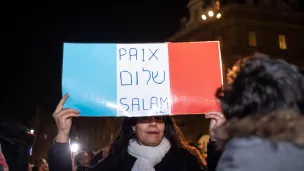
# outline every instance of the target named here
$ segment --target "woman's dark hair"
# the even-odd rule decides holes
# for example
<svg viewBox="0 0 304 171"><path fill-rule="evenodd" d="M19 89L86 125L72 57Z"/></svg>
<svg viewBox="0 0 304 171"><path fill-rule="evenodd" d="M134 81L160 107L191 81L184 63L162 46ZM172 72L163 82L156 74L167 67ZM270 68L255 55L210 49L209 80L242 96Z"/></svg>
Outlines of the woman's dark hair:
<svg viewBox="0 0 304 171"><path fill-rule="evenodd" d="M133 131L132 127L136 125L137 121L137 117L127 117L129 118L124 118L123 122L119 131L118 134L114 140L109 146L109 155L113 156L115 160L118 160L123 159L123 155L127 153L129 141L136 138L136 136ZM172 147L182 148L188 151L192 154L196 156L199 160L203 160L199 154L198 150L197 150L189 145L188 144L185 139L182 133L171 116L164 116L164 120L165 126L164 135L168 140L171 144Z"/></svg>
<svg viewBox="0 0 304 171"><path fill-rule="evenodd" d="M263 54L255 54L253 56L239 60L228 74L228 87L218 89L216 96L221 102L221 106L225 116L228 120L232 118L243 118L252 115L264 115L264 114L285 109L292 109L302 114L304 113L304 79L303 70L280 59L272 59Z"/></svg>

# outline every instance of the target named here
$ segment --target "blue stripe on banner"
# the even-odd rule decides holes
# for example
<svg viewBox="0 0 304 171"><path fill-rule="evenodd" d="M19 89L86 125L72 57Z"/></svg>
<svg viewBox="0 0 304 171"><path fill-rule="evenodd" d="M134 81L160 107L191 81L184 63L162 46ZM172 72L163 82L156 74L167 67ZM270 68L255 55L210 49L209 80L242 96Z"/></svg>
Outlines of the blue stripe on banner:
<svg viewBox="0 0 304 171"><path fill-rule="evenodd" d="M62 87L63 95L67 92L69 93L69 97L64 107L67 108L74 108L80 110L81 116L116 116L117 111L116 106L117 91L116 66L116 44L86 44L68 43L64 43L63 58Z"/></svg>

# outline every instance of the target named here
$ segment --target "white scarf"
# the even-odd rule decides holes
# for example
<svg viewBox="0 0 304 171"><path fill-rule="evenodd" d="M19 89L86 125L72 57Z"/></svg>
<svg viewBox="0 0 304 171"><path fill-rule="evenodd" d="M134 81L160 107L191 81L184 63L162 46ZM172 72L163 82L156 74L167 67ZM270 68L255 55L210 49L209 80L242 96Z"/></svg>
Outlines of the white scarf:
<svg viewBox="0 0 304 171"><path fill-rule="evenodd" d="M161 143L157 146L149 146L139 145L137 141L135 140L130 140L128 148L128 153L133 156L137 158L136 162L135 162L131 171L155 171L154 166L161 162L166 153L168 152L171 146L170 142L165 138L163 138Z"/></svg>

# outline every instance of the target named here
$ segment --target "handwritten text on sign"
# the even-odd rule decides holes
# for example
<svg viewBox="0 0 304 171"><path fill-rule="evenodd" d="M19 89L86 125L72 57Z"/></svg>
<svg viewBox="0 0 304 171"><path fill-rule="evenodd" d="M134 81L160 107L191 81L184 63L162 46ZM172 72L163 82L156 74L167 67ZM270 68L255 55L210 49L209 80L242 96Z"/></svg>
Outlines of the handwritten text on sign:
<svg viewBox="0 0 304 171"><path fill-rule="evenodd" d="M118 116L126 116L126 114L134 116L144 115L171 114L170 87L168 57L167 44L118 44L117 47L117 94L118 94L117 101L119 106L118 111Z"/></svg>

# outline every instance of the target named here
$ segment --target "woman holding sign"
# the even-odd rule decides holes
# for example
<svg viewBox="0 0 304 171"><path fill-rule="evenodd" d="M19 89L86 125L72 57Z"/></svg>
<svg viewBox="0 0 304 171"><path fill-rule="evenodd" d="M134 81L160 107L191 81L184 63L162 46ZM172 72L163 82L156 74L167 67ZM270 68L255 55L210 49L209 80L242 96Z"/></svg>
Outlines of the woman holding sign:
<svg viewBox="0 0 304 171"><path fill-rule="evenodd" d="M92 168L88 168L87 171L112 171L116 170L135 171L195 171L205 170L202 164L202 159L198 151L188 145L179 129L170 116L156 116L154 117L139 117L125 118L123 122L120 130L116 138L110 146L107 157ZM63 109L63 105L69 96L65 95L58 105L54 113L54 117L57 127L58 132L54 146L49 150L49 165L50 171L72 171L72 163L71 154L69 146L69 134L71 127L73 117L79 117L79 111L72 109Z"/></svg>

